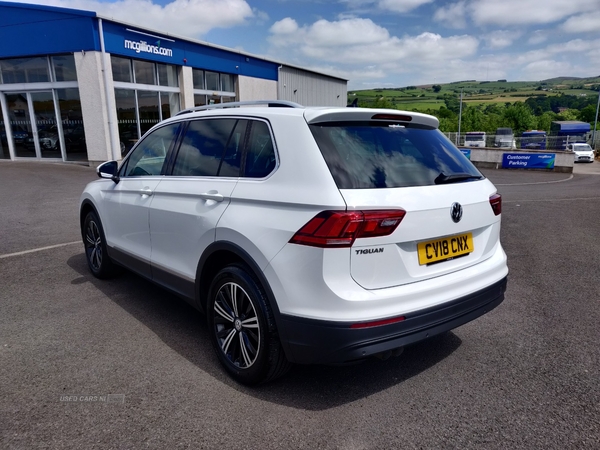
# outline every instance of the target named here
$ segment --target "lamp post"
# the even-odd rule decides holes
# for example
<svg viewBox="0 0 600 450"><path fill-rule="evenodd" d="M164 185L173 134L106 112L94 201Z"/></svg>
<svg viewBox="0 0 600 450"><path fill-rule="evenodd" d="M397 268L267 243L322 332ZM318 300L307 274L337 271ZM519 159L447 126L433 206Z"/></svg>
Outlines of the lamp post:
<svg viewBox="0 0 600 450"><path fill-rule="evenodd" d="M597 107L595 116L594 127L592 134L592 146L595 150L596 127L597 127L598 117L600 105L600 85L598 89L599 90L598 97Z"/></svg>
<svg viewBox="0 0 600 450"><path fill-rule="evenodd" d="M458 146L460 141L461 124L462 112L463 93L463 89L461 88L460 102L459 111L458 131L458 132L456 140L456 146Z"/></svg>

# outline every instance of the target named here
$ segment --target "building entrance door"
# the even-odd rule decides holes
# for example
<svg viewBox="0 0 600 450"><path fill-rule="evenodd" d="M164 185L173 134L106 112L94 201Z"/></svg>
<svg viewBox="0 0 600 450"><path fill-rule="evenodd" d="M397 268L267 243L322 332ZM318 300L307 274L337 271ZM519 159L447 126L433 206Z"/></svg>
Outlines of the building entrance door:
<svg viewBox="0 0 600 450"><path fill-rule="evenodd" d="M56 114L55 104L52 91L36 91L34 92L10 93L5 94L8 113L8 121L11 131L15 158L45 158L62 159L61 145L59 127Z"/></svg>
<svg viewBox="0 0 600 450"><path fill-rule="evenodd" d="M52 91L42 91L40 92L34 92L30 93L30 108L34 113L34 135L37 133L35 140L37 145L36 146L39 150L39 157L46 158L62 159L59 128L56 115L55 104Z"/></svg>

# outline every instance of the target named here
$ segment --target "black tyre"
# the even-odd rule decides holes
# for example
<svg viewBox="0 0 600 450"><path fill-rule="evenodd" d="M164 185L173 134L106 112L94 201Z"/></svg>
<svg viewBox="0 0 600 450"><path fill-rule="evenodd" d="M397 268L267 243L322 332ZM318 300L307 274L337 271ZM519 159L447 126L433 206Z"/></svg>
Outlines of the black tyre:
<svg viewBox="0 0 600 450"><path fill-rule="evenodd" d="M285 357L277 332L275 322L267 299L261 286L243 265L232 265L224 268L216 275L211 285L208 302L207 317L210 336L217 355L224 367L235 380L243 384L252 385L272 380L285 374L291 366Z"/></svg>
<svg viewBox="0 0 600 450"><path fill-rule="evenodd" d="M106 247L106 241L102 225L98 217L95 212L89 212L86 216L83 224L82 235L85 248L86 258L90 270L95 277L102 279L112 277L116 272L116 267L109 257Z"/></svg>

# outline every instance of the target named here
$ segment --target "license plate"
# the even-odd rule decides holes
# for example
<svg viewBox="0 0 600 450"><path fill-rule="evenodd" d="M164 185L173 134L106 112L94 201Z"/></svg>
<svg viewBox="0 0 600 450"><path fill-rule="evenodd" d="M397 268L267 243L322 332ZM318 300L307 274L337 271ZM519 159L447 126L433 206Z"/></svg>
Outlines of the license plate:
<svg viewBox="0 0 600 450"><path fill-rule="evenodd" d="M435 240L418 243L418 249L419 265L425 265L446 260L471 253L474 249L472 233L467 233Z"/></svg>

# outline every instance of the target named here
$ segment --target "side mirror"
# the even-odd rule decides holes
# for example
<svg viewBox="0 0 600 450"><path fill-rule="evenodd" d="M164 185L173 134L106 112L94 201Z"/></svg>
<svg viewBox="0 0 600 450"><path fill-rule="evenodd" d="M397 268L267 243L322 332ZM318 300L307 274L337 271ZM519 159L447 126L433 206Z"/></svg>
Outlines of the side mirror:
<svg viewBox="0 0 600 450"><path fill-rule="evenodd" d="M113 180L116 184L120 181L118 175L118 163L115 161L108 161L98 166L96 170L97 173L100 178L109 179Z"/></svg>

